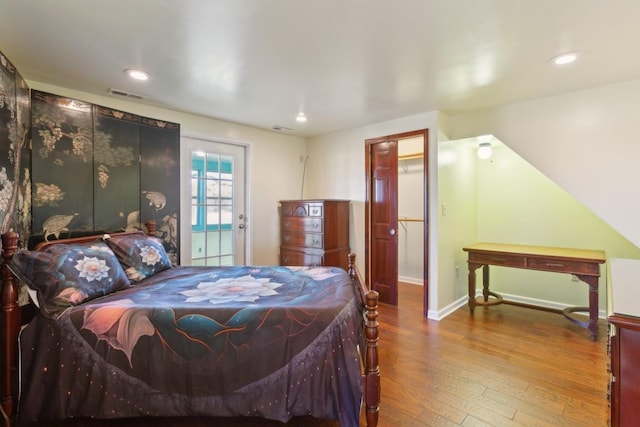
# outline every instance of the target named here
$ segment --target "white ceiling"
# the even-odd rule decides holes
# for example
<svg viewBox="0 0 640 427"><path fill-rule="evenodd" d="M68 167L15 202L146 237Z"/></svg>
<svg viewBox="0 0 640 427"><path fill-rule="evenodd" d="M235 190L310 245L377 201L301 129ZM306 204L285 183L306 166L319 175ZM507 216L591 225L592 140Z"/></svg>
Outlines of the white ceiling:
<svg viewBox="0 0 640 427"><path fill-rule="evenodd" d="M453 113L485 108L617 82L640 78L640 0L128 0L0 0L0 48L26 79L103 95L113 88L145 96L145 103L268 129L276 125L291 128L287 133L306 137L435 110ZM581 51L579 62L560 68L550 66L549 58L564 51ZM152 73L152 80L142 83L130 81L122 70L136 66ZM310 119L304 124L296 123L295 116L302 109Z"/></svg>

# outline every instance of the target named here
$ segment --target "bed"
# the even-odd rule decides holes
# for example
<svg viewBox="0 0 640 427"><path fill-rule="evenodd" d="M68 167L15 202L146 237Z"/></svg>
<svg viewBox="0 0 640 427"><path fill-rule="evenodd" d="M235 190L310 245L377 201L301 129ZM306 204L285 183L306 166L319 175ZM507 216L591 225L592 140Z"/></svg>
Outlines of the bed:
<svg viewBox="0 0 640 427"><path fill-rule="evenodd" d="M2 235L2 391L2 407L12 421L22 426L34 421L74 418L105 418L199 416L229 417L234 416L259 417L283 421L302 415L338 420L343 427L358 426L362 410L368 426L377 426L380 395L378 357L377 293L363 286L350 255L349 272L333 267L240 266L228 267L172 266L157 239L140 233L118 233L44 242L31 251L17 250L18 234L9 232ZM25 282L37 307L18 305L18 284Z"/></svg>

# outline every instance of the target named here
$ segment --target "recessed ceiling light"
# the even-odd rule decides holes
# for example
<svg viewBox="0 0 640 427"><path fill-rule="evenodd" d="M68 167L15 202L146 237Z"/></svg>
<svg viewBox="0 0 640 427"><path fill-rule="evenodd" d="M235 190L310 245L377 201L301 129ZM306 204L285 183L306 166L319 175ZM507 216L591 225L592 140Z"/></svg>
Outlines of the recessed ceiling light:
<svg viewBox="0 0 640 427"><path fill-rule="evenodd" d="M125 72L132 78L136 80L145 81L149 79L151 75L147 72L141 70L135 69L125 69Z"/></svg>
<svg viewBox="0 0 640 427"><path fill-rule="evenodd" d="M553 64L557 65L561 65L568 64L573 62L578 58L579 54L578 52L568 52L561 54L554 57L550 60Z"/></svg>
<svg viewBox="0 0 640 427"><path fill-rule="evenodd" d="M303 123L307 121L307 118L303 112L300 112L296 117L296 121L302 123Z"/></svg>

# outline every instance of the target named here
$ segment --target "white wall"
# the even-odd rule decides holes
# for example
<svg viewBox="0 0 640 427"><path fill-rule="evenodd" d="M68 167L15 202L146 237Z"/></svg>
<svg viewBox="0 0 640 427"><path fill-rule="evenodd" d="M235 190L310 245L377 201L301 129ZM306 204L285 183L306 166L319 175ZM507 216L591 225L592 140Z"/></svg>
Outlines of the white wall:
<svg viewBox="0 0 640 427"><path fill-rule="evenodd" d="M638 118L640 114L640 79L628 82L526 102L480 112L456 115L449 117L448 135L452 140L485 134L493 134L512 149L636 245L640 246L640 201L638 188L640 181L640 144L638 140Z"/></svg>
<svg viewBox="0 0 640 427"><path fill-rule="evenodd" d="M146 105L108 96L101 96L27 80L30 88L62 96L68 97L148 117L179 123L181 127L181 134L208 139L217 139L223 142L239 142L249 145L248 174L248 230L252 237L250 259L251 264L277 264L279 240L278 200L299 198L300 192L300 183L303 163L299 160L307 155L307 143L305 139L204 117ZM182 219L189 221L191 214L182 212ZM184 191L190 191L190 184L186 182L183 186Z"/></svg>
<svg viewBox="0 0 640 427"><path fill-rule="evenodd" d="M398 234L398 277L400 281L419 285L423 285L424 269L424 195L424 157L402 159L402 155L413 155L423 152L424 145L423 137L400 140L398 144L398 154L400 158L398 162L398 211L399 221L397 230ZM407 217L407 221L402 220Z"/></svg>
<svg viewBox="0 0 640 427"><path fill-rule="evenodd" d="M360 271L364 273L364 243L365 232L364 227L365 177L365 140L368 139L423 129L429 129L429 196L435 198L437 190L437 144L438 112L431 112L333 133L309 139L309 150L308 185L305 190L305 198L339 198L352 200L350 228L350 244L352 252L356 252L356 263ZM437 307L437 261L437 251L433 250L429 255L430 261L429 276L430 284L430 309ZM430 223L430 244L433 248L437 247L437 218ZM434 212L430 210L428 216L433 217Z"/></svg>

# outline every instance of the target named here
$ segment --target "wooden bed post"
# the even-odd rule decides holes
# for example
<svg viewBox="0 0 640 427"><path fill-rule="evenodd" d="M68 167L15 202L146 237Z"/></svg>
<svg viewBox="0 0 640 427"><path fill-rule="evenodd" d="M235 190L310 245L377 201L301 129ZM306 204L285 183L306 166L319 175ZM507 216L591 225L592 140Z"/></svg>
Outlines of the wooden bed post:
<svg viewBox="0 0 640 427"><path fill-rule="evenodd" d="M378 419L380 399L380 375L378 355L379 325L377 320L378 316L378 305L379 293L374 290L369 290L364 283L355 265L355 254L348 254L348 274L358 283L365 306L365 340L364 371L362 375L362 385L363 389L366 421L368 427L376 427L378 423Z"/></svg>
<svg viewBox="0 0 640 427"><path fill-rule="evenodd" d="M14 277L7 267L8 262L17 250L19 235L11 230L2 235L2 283L0 308L1 336L2 344L0 348L1 367L0 374L0 379L2 386L0 392L0 403L3 409L10 418L15 412L17 401L16 397L17 385L17 339L21 324L21 313L18 301L18 288Z"/></svg>
<svg viewBox="0 0 640 427"><path fill-rule="evenodd" d="M363 378L363 387L365 391L365 398L367 426L373 427L378 425L378 418L380 398L380 375L378 357L378 346L379 334L378 330L379 324L377 320L378 314L378 303L379 293L373 290L369 290L366 295L365 331L366 341L365 370Z"/></svg>
<svg viewBox="0 0 640 427"><path fill-rule="evenodd" d="M147 228L147 230L146 234L149 236L155 236L156 230L156 224L155 220L147 220L145 224Z"/></svg>

